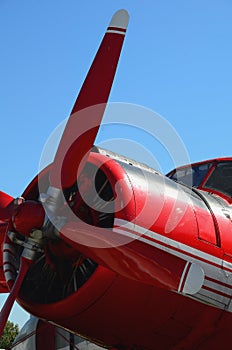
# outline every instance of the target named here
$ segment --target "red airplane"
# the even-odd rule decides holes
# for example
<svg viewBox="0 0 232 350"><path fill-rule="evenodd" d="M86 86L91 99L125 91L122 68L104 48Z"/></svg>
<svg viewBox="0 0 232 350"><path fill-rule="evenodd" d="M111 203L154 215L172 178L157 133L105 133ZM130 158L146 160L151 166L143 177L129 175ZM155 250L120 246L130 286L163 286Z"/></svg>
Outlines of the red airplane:
<svg viewBox="0 0 232 350"><path fill-rule="evenodd" d="M232 158L215 159L175 169L166 176L149 167L102 149L93 146L104 113L120 54L128 22L128 13L121 9L113 17L78 96L63 134L52 164L42 171L29 185L20 198L15 199L4 193L0 192L0 208L2 253L1 258L1 292L10 292L1 312L0 327L1 333L15 299L28 312L106 348L127 350L182 349L229 349L231 340L230 331L232 319L232 214L231 210L232 194Z"/></svg>

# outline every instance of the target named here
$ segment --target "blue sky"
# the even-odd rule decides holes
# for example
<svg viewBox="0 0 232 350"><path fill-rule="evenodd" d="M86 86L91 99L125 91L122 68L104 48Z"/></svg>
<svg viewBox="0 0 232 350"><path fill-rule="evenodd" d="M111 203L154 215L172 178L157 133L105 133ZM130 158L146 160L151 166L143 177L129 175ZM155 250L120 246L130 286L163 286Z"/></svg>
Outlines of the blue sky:
<svg viewBox="0 0 232 350"><path fill-rule="evenodd" d="M60 122L68 116L78 91L113 13L120 8L126 8L131 16L124 47L110 98L110 102L120 102L136 104L155 111L168 121L178 133L186 148L191 162L222 156L231 156L232 74L232 51L231 47L232 27L232 3L228 0L176 0L143 0L113 1L39 0L0 0L0 40L1 48L0 69L1 135L0 142L1 164L0 189L14 196L20 195L37 172L42 150L47 139ZM144 133L138 136L135 129L125 130L119 126L113 130L106 127L99 133L98 142L108 137L131 138L151 151L157 162L161 171L166 172L174 167L167 150L157 142L149 141ZM11 320L21 325L27 317L17 306L11 316ZM144 158L131 146L129 155L140 161ZM127 152L127 147L121 147Z"/></svg>

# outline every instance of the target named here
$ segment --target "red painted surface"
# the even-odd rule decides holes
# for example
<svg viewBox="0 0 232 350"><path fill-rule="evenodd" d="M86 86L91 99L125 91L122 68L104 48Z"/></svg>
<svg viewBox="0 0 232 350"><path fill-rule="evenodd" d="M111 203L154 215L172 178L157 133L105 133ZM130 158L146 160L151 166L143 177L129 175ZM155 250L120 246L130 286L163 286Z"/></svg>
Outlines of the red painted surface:
<svg viewBox="0 0 232 350"><path fill-rule="evenodd" d="M53 163L50 175L50 185L57 188L67 188L72 185L81 171L90 151L94 144L95 139L99 129L111 88L125 35L118 34L106 32L101 44L82 87L72 110L71 115L66 126ZM72 162L75 156L76 162ZM125 34L125 30L121 32Z"/></svg>
<svg viewBox="0 0 232 350"><path fill-rule="evenodd" d="M45 212L43 206L39 203L35 201L32 201L28 200L23 203L17 207L14 210L12 219L14 228L16 231L25 235L29 236L32 229L39 229L42 227L44 220L45 216Z"/></svg>
<svg viewBox="0 0 232 350"><path fill-rule="evenodd" d="M125 226L124 232L136 234L146 241L134 240L119 247L98 249L85 246L74 242L75 233L79 240L83 233L83 241L89 236L90 243L96 242L95 239L115 243L123 243L124 238L117 236L117 232L99 231L96 228L92 231L77 230L74 223L68 225L70 244L75 249L101 263L93 275L78 291L60 302L40 305L31 303L20 296L20 303L25 309L39 317L51 320L59 325L106 346L127 349L154 349L154 343L157 348L168 349L219 349L226 349L230 338L230 325L232 321L232 314L222 308L211 306L182 294L184 280L180 286L180 293L176 292L183 270L184 262L191 261L209 266L209 270L216 268L220 274L232 274L232 265L225 265L222 271L223 260L230 262L230 256L226 254L226 247L232 245L231 225L226 217L217 213L218 224L220 229L221 247L216 245L213 235L214 231L207 208L200 211L202 226L205 218L211 228L208 243L206 236L203 241L199 235L199 222L196 217L196 211L191 202L185 203L185 212L173 228L167 226L168 213L173 209L175 195L168 192L162 197L160 188L158 191L146 185L147 193L143 190L142 182L136 183L129 171L126 171L114 160L99 154L91 153L89 160L104 171L113 186L120 179L124 179L121 200L127 205L115 214L115 219L129 221L149 229L140 234L134 229ZM227 282L218 280L218 276L207 275L204 279L213 284L217 284L219 288L203 285L202 290L212 291L230 303L232 292L232 287L228 278ZM29 199L31 194L35 193L36 181L25 192ZM156 219L151 226L150 214L154 207ZM152 236L149 232L155 232L157 236ZM183 206L182 196L179 204ZM202 256L196 252L207 253ZM214 260L213 256L221 261ZM103 235L107 232L109 237Z"/></svg>
<svg viewBox="0 0 232 350"><path fill-rule="evenodd" d="M0 335L3 331L7 321L12 307L17 297L22 284L25 277L29 268L31 265L31 260L24 258L26 257L21 257L19 270L18 275L14 283L5 303L1 311L1 312Z"/></svg>
<svg viewBox="0 0 232 350"><path fill-rule="evenodd" d="M10 220L12 213L14 209L14 202L13 204L14 198L7 194L1 191L0 192L0 218L5 222Z"/></svg>
<svg viewBox="0 0 232 350"><path fill-rule="evenodd" d="M55 327L52 325L44 322L40 320L39 319L36 331L36 350L51 350L56 349L55 345Z"/></svg>

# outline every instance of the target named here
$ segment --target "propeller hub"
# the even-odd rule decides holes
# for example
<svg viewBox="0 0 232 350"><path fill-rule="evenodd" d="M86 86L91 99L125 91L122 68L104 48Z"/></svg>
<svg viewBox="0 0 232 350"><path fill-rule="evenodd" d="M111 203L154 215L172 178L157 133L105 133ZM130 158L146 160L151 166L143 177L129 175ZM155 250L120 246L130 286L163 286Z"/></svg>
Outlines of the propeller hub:
<svg viewBox="0 0 232 350"><path fill-rule="evenodd" d="M21 234L25 236L30 236L31 232L36 229L41 229L43 225L45 217L45 212L42 204L36 201L31 200L27 200L22 203L15 208L12 218L12 222L15 230Z"/></svg>

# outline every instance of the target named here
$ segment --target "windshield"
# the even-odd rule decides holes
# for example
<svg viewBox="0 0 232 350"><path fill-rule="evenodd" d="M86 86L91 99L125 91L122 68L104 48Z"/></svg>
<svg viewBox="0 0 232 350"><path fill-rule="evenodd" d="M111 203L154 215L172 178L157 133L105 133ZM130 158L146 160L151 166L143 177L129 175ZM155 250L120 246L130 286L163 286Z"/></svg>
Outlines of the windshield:
<svg viewBox="0 0 232 350"><path fill-rule="evenodd" d="M231 161L229 162L221 162L216 164L215 168L212 173L207 180L203 187L206 188L215 190L220 192L230 197L232 197L232 163Z"/></svg>
<svg viewBox="0 0 232 350"><path fill-rule="evenodd" d="M211 167L213 163L211 161L210 163L200 164L201 165L190 166L175 170L175 172L173 172L169 175L168 176L175 181L179 183L182 183L188 186L193 187L199 187Z"/></svg>

